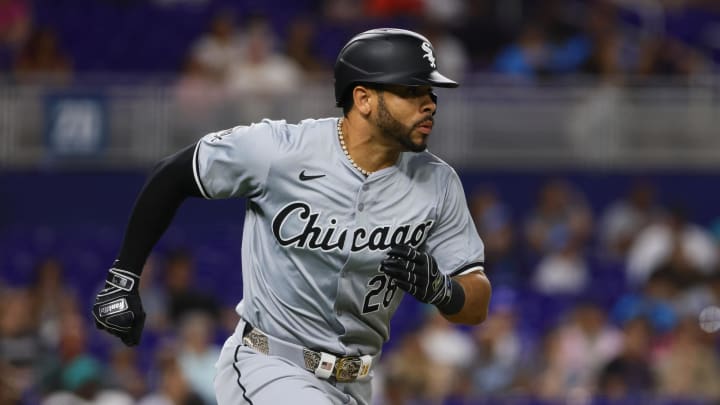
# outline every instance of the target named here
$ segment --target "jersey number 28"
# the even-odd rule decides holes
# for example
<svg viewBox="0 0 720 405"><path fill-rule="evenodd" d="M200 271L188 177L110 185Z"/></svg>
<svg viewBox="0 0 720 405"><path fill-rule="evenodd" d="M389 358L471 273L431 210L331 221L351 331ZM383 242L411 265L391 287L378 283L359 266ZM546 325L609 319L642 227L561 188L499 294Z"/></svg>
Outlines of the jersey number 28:
<svg viewBox="0 0 720 405"><path fill-rule="evenodd" d="M387 276L383 274L379 274L372 278L368 283L369 290L365 297L362 313L364 314L377 311L381 305L386 308L390 305L397 289L397 285L389 280ZM384 289L384 295L382 293Z"/></svg>

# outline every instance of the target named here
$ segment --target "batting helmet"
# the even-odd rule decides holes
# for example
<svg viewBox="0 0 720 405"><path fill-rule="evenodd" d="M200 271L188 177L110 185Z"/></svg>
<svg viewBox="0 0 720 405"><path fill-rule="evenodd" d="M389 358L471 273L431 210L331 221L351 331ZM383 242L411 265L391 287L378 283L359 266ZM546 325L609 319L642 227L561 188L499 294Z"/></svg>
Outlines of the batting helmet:
<svg viewBox="0 0 720 405"><path fill-rule="evenodd" d="M354 85L360 83L393 84L411 86L431 85L437 87L458 87L457 83L439 73L433 47L425 37L412 31L390 28L382 28L366 31L355 36L343 47L338 56L334 67L335 89L335 96L337 107L341 106L343 96Z"/></svg>

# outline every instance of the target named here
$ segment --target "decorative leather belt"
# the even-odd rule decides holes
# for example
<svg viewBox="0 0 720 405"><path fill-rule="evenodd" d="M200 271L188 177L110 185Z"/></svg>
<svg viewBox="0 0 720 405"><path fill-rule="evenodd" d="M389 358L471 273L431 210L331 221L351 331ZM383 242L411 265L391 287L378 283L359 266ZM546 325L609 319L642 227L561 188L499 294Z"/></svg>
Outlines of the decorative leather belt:
<svg viewBox="0 0 720 405"><path fill-rule="evenodd" d="M346 383L365 378L369 375L373 359L372 355L340 357L329 353L316 351L275 338L246 323L243 333L243 344L258 352L268 355L276 355L287 359L313 373L318 377L324 379L329 379L333 378L338 382Z"/></svg>

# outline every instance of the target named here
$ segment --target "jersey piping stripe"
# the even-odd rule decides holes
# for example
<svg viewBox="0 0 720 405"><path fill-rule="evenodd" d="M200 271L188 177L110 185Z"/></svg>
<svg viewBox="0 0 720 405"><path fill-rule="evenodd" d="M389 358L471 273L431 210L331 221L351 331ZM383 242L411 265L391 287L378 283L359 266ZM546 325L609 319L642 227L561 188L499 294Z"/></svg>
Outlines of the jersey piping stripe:
<svg viewBox="0 0 720 405"><path fill-rule="evenodd" d="M201 141L197 141L193 155L193 172L194 178L202 195L206 199L210 199L199 177L199 165L197 156L199 148Z"/></svg>
<svg viewBox="0 0 720 405"><path fill-rule="evenodd" d="M484 271L484 262L479 261L477 262L473 262L462 267L450 273L451 278L452 277L465 273L475 270L479 270Z"/></svg>
<svg viewBox="0 0 720 405"><path fill-rule="evenodd" d="M243 393L243 398L249 403L247 404L253 405L252 401L246 396L246 389L242 384L240 380L241 376L240 370L238 368L236 364L238 361L237 356L241 345L237 345L234 356L234 360L233 367L235 370L237 374L237 382L240 388L242 389Z"/></svg>

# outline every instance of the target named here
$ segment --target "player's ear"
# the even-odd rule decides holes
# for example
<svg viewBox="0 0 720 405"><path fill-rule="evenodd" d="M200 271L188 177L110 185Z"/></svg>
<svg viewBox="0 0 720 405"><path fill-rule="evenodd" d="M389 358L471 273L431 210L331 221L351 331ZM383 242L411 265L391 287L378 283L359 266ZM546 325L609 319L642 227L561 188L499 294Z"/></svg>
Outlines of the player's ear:
<svg viewBox="0 0 720 405"><path fill-rule="evenodd" d="M354 104L359 111L363 115L369 115L372 109L371 100L374 93L370 88L362 85L358 85L353 88L352 93Z"/></svg>

